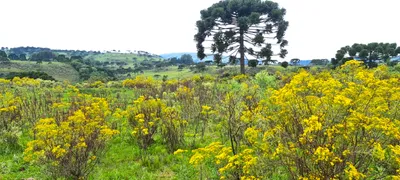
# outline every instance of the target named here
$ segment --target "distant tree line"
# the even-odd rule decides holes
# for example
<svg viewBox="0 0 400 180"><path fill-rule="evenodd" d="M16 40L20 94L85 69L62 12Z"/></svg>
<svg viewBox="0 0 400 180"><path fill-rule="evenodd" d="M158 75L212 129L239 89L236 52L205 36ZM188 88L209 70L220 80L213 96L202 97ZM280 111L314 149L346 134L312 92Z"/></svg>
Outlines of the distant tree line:
<svg viewBox="0 0 400 180"><path fill-rule="evenodd" d="M9 54L22 54L31 55L35 53L46 52L50 52L60 54L65 54L69 56L82 56L84 57L91 54L101 54L101 52L99 51L94 51L76 50L63 50L46 48L38 47L31 47L27 46L29 47L23 47L7 48L3 48L5 51L6 49Z"/></svg>
<svg viewBox="0 0 400 180"><path fill-rule="evenodd" d="M314 65L325 66L327 65L331 62L327 59L312 59L310 63L312 65Z"/></svg>
<svg viewBox="0 0 400 180"><path fill-rule="evenodd" d="M347 61L353 59L357 57L364 61L369 67L373 67L377 65L375 61L380 60L380 61L389 62L391 58L399 55L400 53L400 47L398 47L396 43L380 43L375 42L367 44L362 44L356 43L351 46L346 46L339 49L336 54L336 59L333 59L332 64L334 65L338 65L343 64Z"/></svg>
<svg viewBox="0 0 400 180"><path fill-rule="evenodd" d="M168 59L168 60L171 65L190 65L194 64L194 62L192 56L189 54L184 54L179 58L175 57Z"/></svg>
<svg viewBox="0 0 400 180"><path fill-rule="evenodd" d="M39 72L32 71L28 72L12 72L8 73L5 77L7 79L13 79L15 77L19 77L21 78L26 77L36 79L51 80L55 81L55 79L51 76L46 73L42 72Z"/></svg>

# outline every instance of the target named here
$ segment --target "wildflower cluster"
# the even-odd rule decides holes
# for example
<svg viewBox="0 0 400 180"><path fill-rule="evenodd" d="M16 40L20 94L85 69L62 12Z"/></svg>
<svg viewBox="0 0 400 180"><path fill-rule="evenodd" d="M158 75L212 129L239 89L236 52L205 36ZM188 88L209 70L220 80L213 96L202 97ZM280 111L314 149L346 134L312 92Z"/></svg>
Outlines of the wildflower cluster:
<svg viewBox="0 0 400 180"><path fill-rule="evenodd" d="M132 133L133 137L135 137L138 144L141 148L146 149L154 142L153 136L154 136L160 124L162 113L163 108L165 108L165 104L159 99L150 98L146 99L143 95L134 101L134 105L127 108L128 118L130 124L132 128Z"/></svg>
<svg viewBox="0 0 400 180"><path fill-rule="evenodd" d="M349 61L337 70L326 70L313 74L303 70L288 79L288 83L283 87L266 95L267 99L259 100L259 96L252 96L250 91L246 85L242 86L245 94L228 92L218 111L225 117L230 139L227 146L220 144L215 144L195 150L189 163L196 165L207 163L207 159L213 159L215 164L219 168L220 178L258 178L278 176L283 172L291 178L296 179L322 179L326 178L337 179L359 179L367 177L377 178L386 177L398 177L400 158L400 151L397 143L400 139L400 124L398 111L400 102L400 82L397 77L389 73L386 67L382 66L375 69L365 69L359 62ZM229 152L220 152L224 147L231 147ZM231 158L227 160L219 158L225 156ZM243 99L237 97L244 94ZM277 166L282 168L271 168ZM245 162L250 163L246 166Z"/></svg>
<svg viewBox="0 0 400 180"><path fill-rule="evenodd" d="M184 135L185 129L188 123L187 121L182 119L178 110L174 107L167 106L161 99L147 98L142 96L134 101L134 105L127 108L128 120L132 128L132 134L135 138L138 144L141 148L146 149L154 142L153 138L157 131L160 131L164 141L168 146L169 150L172 152L177 149L180 145L184 144Z"/></svg>
<svg viewBox="0 0 400 180"><path fill-rule="evenodd" d="M397 78L393 78L387 75L383 66L373 71L364 69L359 62L350 61L336 71L326 71L313 75L305 71L295 75L289 84L273 93L270 102L273 108L265 122L268 128L264 135L265 143L265 153L276 153L276 163L285 164L290 169L297 169L291 173L294 178L304 177L333 178L358 178L366 176L374 177L378 172L369 168L373 165L385 170L385 175L395 175L390 173L395 164L374 164L378 162L385 162L385 151L389 151L390 142L399 141L399 118L396 114L400 98L400 84ZM278 147L284 150L278 153ZM275 146L278 141L280 146Z"/></svg>
<svg viewBox="0 0 400 180"><path fill-rule="evenodd" d="M9 91L5 91L4 93L0 92L0 148L1 148L0 152L13 146L16 147L18 144L18 138L20 134L20 129L23 124L21 116L21 98L17 97L13 93Z"/></svg>
<svg viewBox="0 0 400 180"><path fill-rule="evenodd" d="M24 153L24 160L29 162L36 163L45 164L50 173L56 177L79 178L85 178L93 170L93 166L97 161L98 157L102 152L106 146L106 142L119 132L108 127L105 120L110 113L108 110L108 104L105 99L97 98L87 98L84 104L68 118L58 122L53 118L48 118L42 119L36 124L35 129L37 132L36 139L29 142Z"/></svg>

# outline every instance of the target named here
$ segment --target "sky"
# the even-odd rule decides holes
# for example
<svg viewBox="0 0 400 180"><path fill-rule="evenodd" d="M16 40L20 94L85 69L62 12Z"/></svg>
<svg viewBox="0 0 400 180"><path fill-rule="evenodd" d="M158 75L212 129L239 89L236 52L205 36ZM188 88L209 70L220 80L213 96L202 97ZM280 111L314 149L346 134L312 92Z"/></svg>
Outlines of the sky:
<svg viewBox="0 0 400 180"><path fill-rule="evenodd" d="M219 0L33 0L2 0L0 14L0 47L13 47L24 46L47 47L54 49L95 50L142 50L158 54L180 52L196 52L196 47L193 36L196 32L195 22L200 19L200 11L210 6ZM309 59L334 57L337 50L341 47L355 43L384 42L397 42L400 46L400 27L398 21L398 9L400 2L392 0L274 0L287 10L286 20L290 23L285 37L289 41L287 61L292 58Z"/></svg>

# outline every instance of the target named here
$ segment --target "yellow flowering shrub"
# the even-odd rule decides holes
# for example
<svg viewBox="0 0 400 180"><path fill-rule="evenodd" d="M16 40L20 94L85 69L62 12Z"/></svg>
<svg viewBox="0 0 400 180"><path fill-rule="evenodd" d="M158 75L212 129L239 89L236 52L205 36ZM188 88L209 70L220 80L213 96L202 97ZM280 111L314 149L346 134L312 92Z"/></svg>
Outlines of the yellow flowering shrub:
<svg viewBox="0 0 400 180"><path fill-rule="evenodd" d="M248 79L250 77L244 74L240 74L235 76L234 75L233 79L239 82L242 82Z"/></svg>
<svg viewBox="0 0 400 180"><path fill-rule="evenodd" d="M380 177L381 172L387 177L393 176L398 165L387 159L386 152L390 152L390 147L400 140L400 125L398 112L400 97L400 83L398 79L390 76L384 68L380 67L374 70L363 69L360 62L350 61L335 71L325 71L314 75L302 70L292 78L290 82L280 89L275 91L269 101L269 110L264 114L267 118L259 123L265 123L264 138L262 150L267 158L271 159L272 164L283 164L292 178L308 177L321 178L343 178L358 179L366 177Z"/></svg>
<svg viewBox="0 0 400 180"><path fill-rule="evenodd" d="M181 113L181 117L189 121L193 122L195 118L199 115L199 113L201 110L201 106L199 100L199 98L195 96L195 92L193 88L189 88L185 86L181 86L183 87L179 87L175 93L174 99L176 103L179 107Z"/></svg>
<svg viewBox="0 0 400 180"><path fill-rule="evenodd" d="M134 105L127 108L128 120L132 128L132 135L136 140L140 148L147 149L154 141L153 137L155 134L160 124L163 109L166 105L159 99L149 98L142 96L134 101Z"/></svg>
<svg viewBox="0 0 400 180"><path fill-rule="evenodd" d="M179 112L176 108L172 107L165 107L167 108L163 108L162 112L161 125L161 131L164 141L165 145L166 143L170 152L173 152L178 148L183 145L184 145L185 141L184 136L186 128L188 124L188 122L180 117L180 113Z"/></svg>
<svg viewBox="0 0 400 180"><path fill-rule="evenodd" d="M198 128L201 124L201 139L203 139L205 134L205 132L208 126L208 123L215 113L214 109L213 111L212 108L212 107L205 105L203 106L201 106L201 110L200 114L199 114L196 122L195 123L196 125L195 132L196 130L195 135L196 136L198 132Z"/></svg>
<svg viewBox="0 0 400 180"><path fill-rule="evenodd" d="M163 92L174 92L178 89L179 85L179 81L175 79L171 79L164 81L162 84L163 88Z"/></svg>
<svg viewBox="0 0 400 180"><path fill-rule="evenodd" d="M5 91L4 93L0 92L0 148L1 148L0 152L3 152L3 150L7 150L13 147L18 147L18 140L20 133L21 127L23 123L21 116L21 99L9 91Z"/></svg>
<svg viewBox="0 0 400 180"><path fill-rule="evenodd" d="M276 177L287 179L365 179L399 178L400 170L400 121L398 112L400 103L400 84L399 77L390 73L384 65L374 69L365 69L361 63L356 61L350 61L335 70L320 70L314 74L301 69L296 75L288 76L283 87L277 90L269 89L270 93L266 93L262 100L251 90L258 88L245 83L241 84L240 91L236 91L234 86L225 95L224 101L217 106L218 112L222 118L229 139L225 141L228 145L213 143L206 147L194 150L189 162L197 167L212 163L218 170L218 174L221 179L262 179ZM223 148L228 148L229 152L222 152ZM200 172L204 174L204 169L199 168Z"/></svg>
<svg viewBox="0 0 400 180"><path fill-rule="evenodd" d="M0 85L6 85L10 84L11 81L7 79L0 78Z"/></svg>
<svg viewBox="0 0 400 180"><path fill-rule="evenodd" d="M105 84L101 81L96 81L92 83L90 83L89 87L92 88L104 88L105 86Z"/></svg>
<svg viewBox="0 0 400 180"><path fill-rule="evenodd" d="M198 168L202 167L207 162L211 162L217 165L218 171L220 175L220 179L238 179L236 178L245 179L262 179L262 173L257 174L255 170L257 166L257 158L254 150L248 148L237 154L233 154L231 147L227 147L219 142L215 142L203 148L199 148L192 151L193 154L190 159L189 163Z"/></svg>
<svg viewBox="0 0 400 180"><path fill-rule="evenodd" d="M200 75L202 76L198 75L194 75L191 79L192 81L197 82L210 82L215 80L215 78L213 76L209 75Z"/></svg>
<svg viewBox="0 0 400 180"><path fill-rule="evenodd" d="M160 96L160 81L154 80L154 79L150 77L138 76L137 76L133 79L127 79L122 82L122 86L124 87L131 88L135 89L135 91L138 95L143 96L153 97L156 98L159 94Z"/></svg>
<svg viewBox="0 0 400 180"><path fill-rule="evenodd" d="M108 103L103 98L88 98L82 106L69 117L58 122L53 118L46 118L39 121L34 128L37 132L36 139L29 142L24 153L24 160L32 163L45 164L49 173L54 177L61 177L78 179L81 178L86 178L93 169L94 165L98 162L98 157L104 149L107 141L111 139L115 135L120 131L110 129L107 125L105 119L110 113L108 110Z"/></svg>
<svg viewBox="0 0 400 180"><path fill-rule="evenodd" d="M133 79L127 79L122 82L122 84L124 87L137 88L150 88L154 86L155 82L156 81L151 78L152 77L137 76Z"/></svg>
<svg viewBox="0 0 400 180"><path fill-rule="evenodd" d="M133 106L129 106L126 111L129 122L132 128L132 135L135 139L139 146L141 148L146 150L150 145L154 143L154 139L153 138L156 134L156 132L160 132L160 134L169 151L172 153L173 152L185 143L184 138L186 128L188 124L187 120L182 119L178 108L174 106L175 107L169 107L162 101L160 99L148 98L142 96L135 100Z"/></svg>
<svg viewBox="0 0 400 180"><path fill-rule="evenodd" d="M18 77L14 77L12 80L13 85L22 86L27 86L36 87L40 86L40 80L38 80L30 78L25 77L23 78Z"/></svg>

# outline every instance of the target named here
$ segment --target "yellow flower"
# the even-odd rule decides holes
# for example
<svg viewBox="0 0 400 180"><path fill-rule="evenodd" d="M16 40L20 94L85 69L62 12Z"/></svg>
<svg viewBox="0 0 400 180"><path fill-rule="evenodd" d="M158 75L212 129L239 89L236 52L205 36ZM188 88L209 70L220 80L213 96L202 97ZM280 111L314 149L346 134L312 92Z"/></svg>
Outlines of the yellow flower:
<svg viewBox="0 0 400 180"><path fill-rule="evenodd" d="M331 157L333 154L328 148L324 147L319 147L315 150L314 155L316 156L316 160L315 160L316 162L321 161L328 161Z"/></svg>
<svg viewBox="0 0 400 180"><path fill-rule="evenodd" d="M142 132L144 135L148 135L149 133L148 128L144 128L143 127Z"/></svg>
<svg viewBox="0 0 400 180"><path fill-rule="evenodd" d="M379 159L380 160L384 160L385 158L385 152L382 148L380 143L374 143L373 156Z"/></svg>
<svg viewBox="0 0 400 180"><path fill-rule="evenodd" d="M179 149L175 151L174 154L175 155L187 152L187 150L185 150Z"/></svg>
<svg viewBox="0 0 400 180"><path fill-rule="evenodd" d="M93 155L94 156L92 156L89 158L93 161L97 159L97 157Z"/></svg>
<svg viewBox="0 0 400 180"><path fill-rule="evenodd" d="M77 148L86 148L87 146L85 142L81 142L77 144Z"/></svg>
<svg viewBox="0 0 400 180"><path fill-rule="evenodd" d="M154 126L154 122L150 122L148 123L150 127L153 127Z"/></svg>
<svg viewBox="0 0 400 180"><path fill-rule="evenodd" d="M358 172L358 171L354 166L353 164L349 163L347 163L348 167L345 170L345 172L349 179L361 179L367 177L362 173Z"/></svg>

